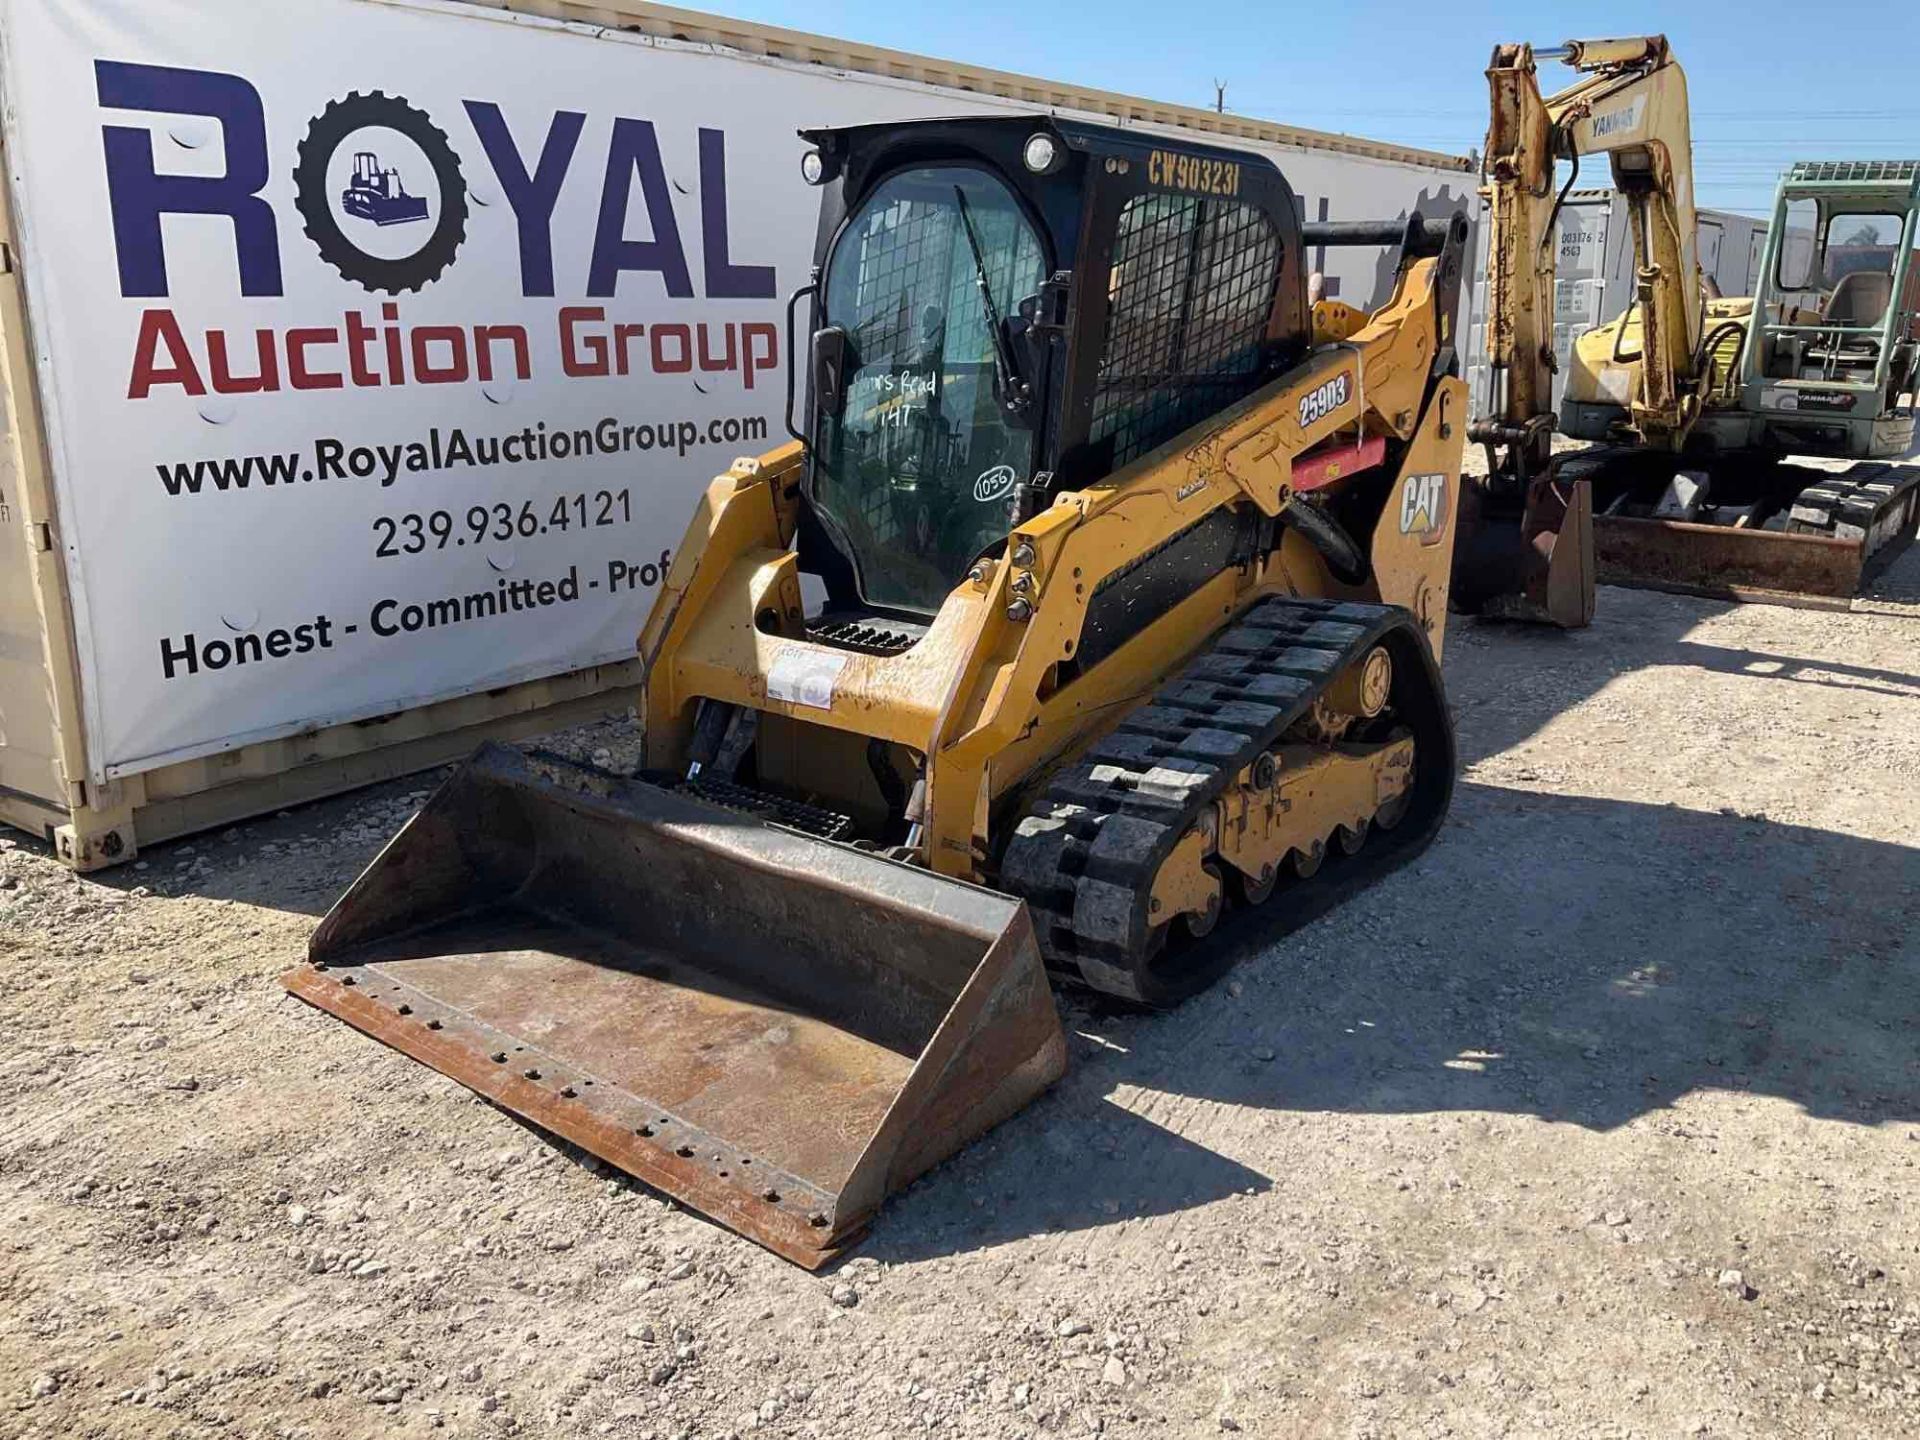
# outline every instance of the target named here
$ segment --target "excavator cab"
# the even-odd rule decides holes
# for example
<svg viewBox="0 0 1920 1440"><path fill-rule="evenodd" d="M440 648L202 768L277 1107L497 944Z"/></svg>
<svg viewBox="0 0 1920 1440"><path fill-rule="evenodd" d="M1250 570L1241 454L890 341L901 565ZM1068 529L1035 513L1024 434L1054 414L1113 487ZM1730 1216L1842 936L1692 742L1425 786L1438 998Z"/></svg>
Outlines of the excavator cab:
<svg viewBox="0 0 1920 1440"><path fill-rule="evenodd" d="M1756 318L1742 373L1742 411L1753 418L1750 447L1871 459L1903 456L1913 443L1916 360L1920 355L1920 266L1913 263L1920 203L1920 162L1910 161L1797 162L1780 184L1753 307Z"/></svg>

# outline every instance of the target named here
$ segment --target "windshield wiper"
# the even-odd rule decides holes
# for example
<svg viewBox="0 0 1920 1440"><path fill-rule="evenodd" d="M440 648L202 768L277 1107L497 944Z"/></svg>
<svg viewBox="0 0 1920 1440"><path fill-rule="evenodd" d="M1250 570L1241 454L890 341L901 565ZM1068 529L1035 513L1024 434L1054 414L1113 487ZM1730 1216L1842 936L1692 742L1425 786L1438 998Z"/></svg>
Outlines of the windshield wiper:
<svg viewBox="0 0 1920 1440"><path fill-rule="evenodd" d="M954 189L973 262L985 322L993 347L997 385L1004 409L1017 413L1026 411L1029 401L1028 386L1018 378L1016 363L990 284L982 250L973 222L968 201L961 186L955 184Z"/></svg>

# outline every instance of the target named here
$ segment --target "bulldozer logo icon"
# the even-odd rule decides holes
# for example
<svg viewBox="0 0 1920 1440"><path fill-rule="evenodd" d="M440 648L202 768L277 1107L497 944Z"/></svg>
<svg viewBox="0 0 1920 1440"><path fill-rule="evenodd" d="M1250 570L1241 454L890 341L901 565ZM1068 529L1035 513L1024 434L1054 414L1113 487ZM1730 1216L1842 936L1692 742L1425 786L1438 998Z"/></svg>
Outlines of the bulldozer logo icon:
<svg viewBox="0 0 1920 1440"><path fill-rule="evenodd" d="M1442 473L1409 476L1403 485L1400 509L1399 526L1401 533L1419 537L1422 544L1436 544L1444 530L1447 477Z"/></svg>
<svg viewBox="0 0 1920 1440"><path fill-rule="evenodd" d="M466 182L449 140L427 114L400 97L372 91L333 101L309 124L294 171L296 206L321 259L370 292L416 291L442 276L464 242L468 205Z"/></svg>
<svg viewBox="0 0 1920 1440"><path fill-rule="evenodd" d="M340 200L346 213L383 226L416 222L428 218L428 205L425 198L407 193L396 168L382 167L378 155L370 150L355 153L352 178Z"/></svg>

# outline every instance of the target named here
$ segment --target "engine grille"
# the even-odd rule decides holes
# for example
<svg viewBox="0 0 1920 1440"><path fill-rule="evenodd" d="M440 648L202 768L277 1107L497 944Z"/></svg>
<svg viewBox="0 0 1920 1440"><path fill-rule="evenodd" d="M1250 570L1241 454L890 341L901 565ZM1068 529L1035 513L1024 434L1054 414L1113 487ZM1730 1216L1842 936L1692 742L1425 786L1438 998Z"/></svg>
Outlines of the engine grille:
<svg viewBox="0 0 1920 1440"><path fill-rule="evenodd" d="M807 638L818 643L878 656L894 655L910 649L921 637L921 633L907 628L877 623L867 620L840 619L820 621L808 627Z"/></svg>
<svg viewBox="0 0 1920 1440"><path fill-rule="evenodd" d="M841 841L851 838L853 822L850 816L727 781L698 777L680 787L700 799L721 808L747 814L824 840Z"/></svg>

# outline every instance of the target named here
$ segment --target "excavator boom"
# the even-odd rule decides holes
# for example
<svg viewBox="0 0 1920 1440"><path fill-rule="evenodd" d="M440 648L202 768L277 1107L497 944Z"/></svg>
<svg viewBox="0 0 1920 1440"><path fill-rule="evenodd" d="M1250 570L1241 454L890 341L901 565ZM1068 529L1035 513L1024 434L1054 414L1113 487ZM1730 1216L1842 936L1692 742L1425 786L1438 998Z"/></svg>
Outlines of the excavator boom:
<svg viewBox="0 0 1920 1440"><path fill-rule="evenodd" d="M1636 367L1616 366L1611 375L1641 443L1668 450L1681 449L1699 410L1697 365L1701 320L1686 80L1663 35L1569 42L1547 50L1519 44L1497 46L1489 66L1490 120L1485 155L1485 193L1489 201L1487 349L1493 388L1489 413L1474 424L1474 437L1488 449L1488 479L1474 501L1475 523L1462 526L1464 601L1468 608L1571 626L1588 623L1594 606L1590 492L1552 474L1554 351L1555 222L1585 155L1607 155L1614 184L1628 199L1635 255L1635 300L1643 339ZM1536 72L1540 60L1559 60L1580 74L1567 88L1543 97ZM1565 160L1572 173L1556 186L1556 164Z"/></svg>
<svg viewBox="0 0 1920 1440"><path fill-rule="evenodd" d="M1627 196L1636 259L1634 304L1640 309L1646 356L1632 404L1635 423L1649 442L1677 449L1698 407L1692 395L1701 325L1686 78L1662 36L1575 42L1537 51L1525 44L1498 46L1488 70L1491 115L1486 148L1487 191L1490 204L1488 358L1505 391L1495 411L1508 426L1523 426L1552 411L1554 282L1556 253L1553 237L1561 200L1577 181L1582 156L1605 154L1610 160L1614 187ZM1560 60L1582 75L1573 85L1543 98L1535 69L1539 60ZM1556 160L1572 162L1565 186L1554 184Z"/></svg>

